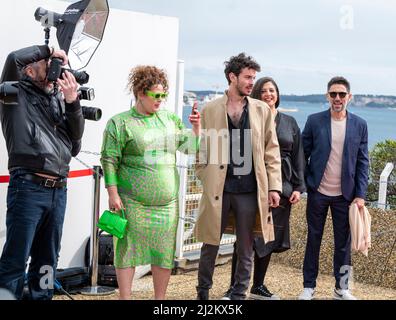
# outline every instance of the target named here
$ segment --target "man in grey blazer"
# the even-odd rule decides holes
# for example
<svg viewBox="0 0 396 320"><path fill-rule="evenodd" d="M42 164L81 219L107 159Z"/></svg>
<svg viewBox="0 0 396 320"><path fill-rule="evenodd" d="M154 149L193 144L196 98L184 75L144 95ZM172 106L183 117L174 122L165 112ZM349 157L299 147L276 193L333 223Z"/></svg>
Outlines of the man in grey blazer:
<svg viewBox="0 0 396 320"><path fill-rule="evenodd" d="M368 168L369 164L367 143L368 133L366 121L346 110L347 105L352 98L349 81L342 77L334 77L329 82L327 88L327 98L330 104L330 109L309 116L302 134L303 146L307 164L305 173L308 195L306 212L308 228L308 235L303 268L304 284L304 290L298 299L305 300L311 300L314 294L319 266L319 255L322 237L328 209L330 208L332 216L334 235L334 272L335 280L334 299L345 300L353 300L357 299L348 291L348 280L351 268L351 239L348 214L350 204L354 202L360 207L364 206L368 182Z"/></svg>

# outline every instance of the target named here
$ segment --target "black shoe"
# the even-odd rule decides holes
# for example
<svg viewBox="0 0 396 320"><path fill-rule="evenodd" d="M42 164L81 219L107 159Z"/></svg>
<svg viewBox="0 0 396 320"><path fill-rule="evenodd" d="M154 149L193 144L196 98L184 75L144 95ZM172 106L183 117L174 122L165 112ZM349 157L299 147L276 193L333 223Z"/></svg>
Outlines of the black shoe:
<svg viewBox="0 0 396 320"><path fill-rule="evenodd" d="M221 299L222 300L231 300L232 293L233 287L230 287L225 293Z"/></svg>
<svg viewBox="0 0 396 320"><path fill-rule="evenodd" d="M206 290L201 289L197 290L197 300L209 300L209 290Z"/></svg>
<svg viewBox="0 0 396 320"><path fill-rule="evenodd" d="M280 300L280 298L269 291L265 285L260 285L260 286L252 288L250 292L250 298L256 300Z"/></svg>

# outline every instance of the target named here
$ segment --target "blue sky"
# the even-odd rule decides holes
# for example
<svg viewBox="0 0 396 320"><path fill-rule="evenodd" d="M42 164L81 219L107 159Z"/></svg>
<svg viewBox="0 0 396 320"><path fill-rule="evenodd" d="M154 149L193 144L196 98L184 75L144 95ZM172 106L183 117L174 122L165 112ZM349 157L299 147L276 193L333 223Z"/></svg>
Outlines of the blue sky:
<svg viewBox="0 0 396 320"><path fill-rule="evenodd" d="M300 94L321 93L325 91L327 81L334 75L343 75L350 80L353 93L381 94L396 95L396 18L396 0L351 0L347 1L335 0L162 0L109 0L110 7L161 15L178 17L180 22L179 58L185 60L185 88L192 90L220 88L224 89L227 85L223 72L223 62L231 56L243 51L254 57L261 65L262 71L258 76L273 76L278 83L283 94Z"/></svg>

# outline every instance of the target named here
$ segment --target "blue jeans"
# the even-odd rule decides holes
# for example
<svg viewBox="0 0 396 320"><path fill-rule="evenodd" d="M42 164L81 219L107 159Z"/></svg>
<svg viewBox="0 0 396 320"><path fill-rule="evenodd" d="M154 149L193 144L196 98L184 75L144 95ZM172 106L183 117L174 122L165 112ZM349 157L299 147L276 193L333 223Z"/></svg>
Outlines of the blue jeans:
<svg viewBox="0 0 396 320"><path fill-rule="evenodd" d="M60 188L48 188L22 178L26 170L16 170L11 173L7 196L7 213L6 218L7 236L0 260L0 286L10 290L18 300L22 298L25 279L25 272L28 259L31 257L27 277L30 299L39 300L51 300L53 295L53 284L59 253L66 205L67 193L66 187Z"/></svg>

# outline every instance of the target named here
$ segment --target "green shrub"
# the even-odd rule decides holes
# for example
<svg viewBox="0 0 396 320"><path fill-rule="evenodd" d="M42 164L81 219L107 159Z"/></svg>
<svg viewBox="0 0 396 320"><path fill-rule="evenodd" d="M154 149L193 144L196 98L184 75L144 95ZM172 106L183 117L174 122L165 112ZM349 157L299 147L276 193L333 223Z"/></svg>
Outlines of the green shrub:
<svg viewBox="0 0 396 320"><path fill-rule="evenodd" d="M368 201L378 201L378 196L379 184L380 176L386 164L386 163L390 162L396 165L396 140L385 140L385 141L377 143L370 152L370 170L368 192ZM392 207L396 207L396 169L394 169L391 174L388 180L387 193L387 203Z"/></svg>

